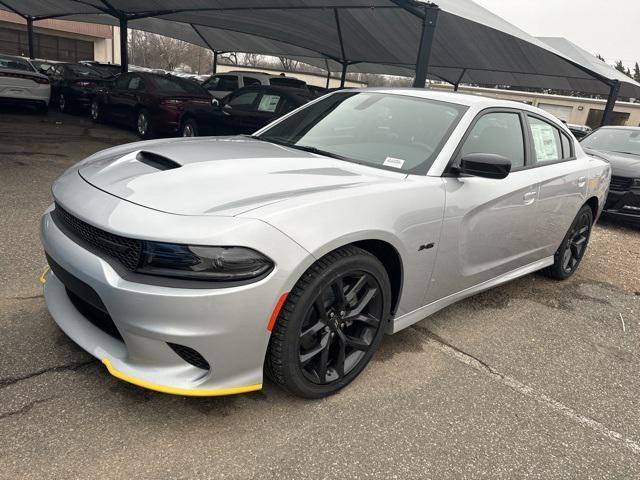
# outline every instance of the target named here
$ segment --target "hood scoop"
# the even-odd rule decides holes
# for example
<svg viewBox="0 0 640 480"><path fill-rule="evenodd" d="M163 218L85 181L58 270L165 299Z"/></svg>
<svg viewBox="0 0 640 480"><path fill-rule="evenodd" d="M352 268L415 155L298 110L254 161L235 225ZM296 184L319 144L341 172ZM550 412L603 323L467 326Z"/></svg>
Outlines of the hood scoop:
<svg viewBox="0 0 640 480"><path fill-rule="evenodd" d="M182 165L171 159L167 157L152 152L141 150L143 151L138 152L135 159L153 168L160 170L169 170L173 169L180 168Z"/></svg>

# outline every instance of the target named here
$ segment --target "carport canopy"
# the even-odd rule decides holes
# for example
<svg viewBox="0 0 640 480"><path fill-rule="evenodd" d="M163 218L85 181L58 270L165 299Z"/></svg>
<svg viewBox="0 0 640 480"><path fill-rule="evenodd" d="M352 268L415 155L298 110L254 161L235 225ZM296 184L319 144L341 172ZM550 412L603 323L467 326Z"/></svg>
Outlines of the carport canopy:
<svg viewBox="0 0 640 480"><path fill-rule="evenodd" d="M31 38L34 20L56 18L120 26L122 67L127 70L127 30L132 28L165 35L209 48L215 52L232 51L298 58L331 71L341 70L343 81L348 68L362 72L413 75L415 87L423 87L427 78L443 80L456 86L462 82L486 85L503 85L610 94L609 114L621 89L630 96L640 97L640 85L629 79L613 78L573 51L561 50L529 35L470 0L437 0L433 3L411 0L158 0L152 2L145 0L0 0L0 9L11 11L25 18Z"/></svg>

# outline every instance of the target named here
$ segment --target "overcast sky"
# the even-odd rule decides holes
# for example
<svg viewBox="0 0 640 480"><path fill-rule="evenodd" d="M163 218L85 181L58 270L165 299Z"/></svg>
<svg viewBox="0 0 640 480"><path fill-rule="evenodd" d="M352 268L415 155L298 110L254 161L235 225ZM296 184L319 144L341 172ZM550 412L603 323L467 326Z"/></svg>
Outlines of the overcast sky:
<svg viewBox="0 0 640 480"><path fill-rule="evenodd" d="M479 4L534 36L558 36L567 38L593 54L600 53L611 65L620 58L631 69L636 61L640 61L640 0L474 0Z"/></svg>

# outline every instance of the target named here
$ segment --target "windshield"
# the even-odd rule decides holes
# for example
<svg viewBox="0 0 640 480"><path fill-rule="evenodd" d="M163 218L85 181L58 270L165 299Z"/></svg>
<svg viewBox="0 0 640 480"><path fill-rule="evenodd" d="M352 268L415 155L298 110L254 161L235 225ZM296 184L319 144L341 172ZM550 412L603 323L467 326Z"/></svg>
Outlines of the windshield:
<svg viewBox="0 0 640 480"><path fill-rule="evenodd" d="M33 72L34 68L32 66L28 61L13 57L8 57L0 56L0 68L7 69L21 70L26 71Z"/></svg>
<svg viewBox="0 0 640 480"><path fill-rule="evenodd" d="M584 139L581 143L583 147L595 150L606 151L611 152L626 153L640 156L640 129L635 130L629 129L619 129L605 128L596 131Z"/></svg>
<svg viewBox="0 0 640 480"><path fill-rule="evenodd" d="M408 173L426 173L466 110L464 106L404 95L369 92L342 92L330 95L290 116L259 135L260 139L290 146L376 167L402 171Z"/></svg>

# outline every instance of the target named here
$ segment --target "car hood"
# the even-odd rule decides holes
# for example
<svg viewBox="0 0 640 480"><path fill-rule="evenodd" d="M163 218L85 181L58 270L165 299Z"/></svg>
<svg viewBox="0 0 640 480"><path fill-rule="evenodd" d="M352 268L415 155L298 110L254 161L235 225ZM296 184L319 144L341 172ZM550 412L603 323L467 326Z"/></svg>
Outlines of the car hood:
<svg viewBox="0 0 640 480"><path fill-rule="evenodd" d="M640 156L636 155L623 153L602 151L585 148L585 152L590 155L598 157L607 161L611 164L612 170L612 174L616 176L636 178L640 178Z"/></svg>
<svg viewBox="0 0 640 480"><path fill-rule="evenodd" d="M219 137L198 139L175 139L170 141L142 142L109 150L88 159L80 164L78 172L83 179L95 187L115 196L142 206L178 215L208 215L235 216L266 205L302 196L339 189L350 189L378 182L390 182L404 179L407 175L350 163L245 137Z"/></svg>

